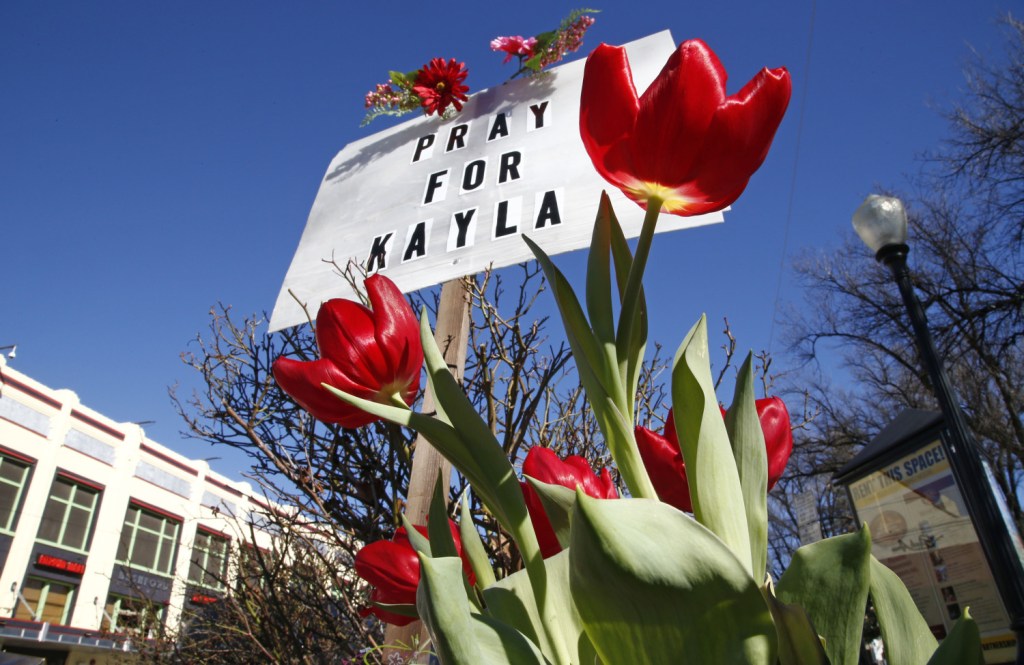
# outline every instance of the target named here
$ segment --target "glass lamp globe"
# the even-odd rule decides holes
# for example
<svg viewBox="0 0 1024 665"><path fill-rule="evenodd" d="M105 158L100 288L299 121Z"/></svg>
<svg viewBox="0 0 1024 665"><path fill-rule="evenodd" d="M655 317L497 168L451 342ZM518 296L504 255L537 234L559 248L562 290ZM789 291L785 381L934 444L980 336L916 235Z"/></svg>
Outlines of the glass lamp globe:
<svg viewBox="0 0 1024 665"><path fill-rule="evenodd" d="M863 242L876 254L885 247L892 245L905 245L907 237L907 217L902 201L897 198L871 194L867 197L854 214L852 220L854 229Z"/></svg>

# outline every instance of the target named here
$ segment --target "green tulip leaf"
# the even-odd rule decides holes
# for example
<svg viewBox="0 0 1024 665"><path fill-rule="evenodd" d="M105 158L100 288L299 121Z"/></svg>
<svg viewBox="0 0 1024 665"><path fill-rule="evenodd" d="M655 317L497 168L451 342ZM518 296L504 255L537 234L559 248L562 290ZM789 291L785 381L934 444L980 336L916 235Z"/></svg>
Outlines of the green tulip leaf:
<svg viewBox="0 0 1024 665"><path fill-rule="evenodd" d="M942 641L926 665L983 665L984 659L979 628L969 612L969 608L966 608L950 632Z"/></svg>
<svg viewBox="0 0 1024 665"><path fill-rule="evenodd" d="M432 556L432 550L428 538L419 532L403 512L400 517L411 545L415 552L428 556Z"/></svg>
<svg viewBox="0 0 1024 665"><path fill-rule="evenodd" d="M656 493L640 457L633 433L632 405L635 393L627 395L615 367L609 367L601 346L591 330L577 298L567 280L540 247L527 237L522 237L534 253L552 287L571 349L577 365L577 371L596 419L615 460L622 478L633 496L655 498Z"/></svg>
<svg viewBox="0 0 1024 665"><path fill-rule="evenodd" d="M437 656L444 665L479 665L483 663L494 663L547 665L549 662L532 642L516 630L489 617L473 614L463 586L458 582L462 575L462 562L457 558L447 557L434 559L420 554L421 580L417 592L417 609L430 634Z"/></svg>
<svg viewBox="0 0 1024 665"><path fill-rule="evenodd" d="M635 254L631 262L625 286L621 295L621 307L616 340L620 358L628 357L629 350L637 347L637 338L641 331L646 331L644 304L642 281L660 210L660 201L653 199L648 202L647 212L637 241Z"/></svg>
<svg viewBox="0 0 1024 665"><path fill-rule="evenodd" d="M833 537L799 548L794 554L789 567L780 579L777 588L777 599L788 604L796 604L804 608L819 633L824 637L826 652L832 665L857 665L859 654L870 581L870 534L865 526L855 533Z"/></svg>
<svg viewBox="0 0 1024 665"><path fill-rule="evenodd" d="M611 364L615 364L615 327L611 296L610 251L611 236L610 203L605 195L602 195L594 227L588 260L586 290L586 304L593 332L599 343L604 347Z"/></svg>
<svg viewBox="0 0 1024 665"><path fill-rule="evenodd" d="M389 604L370 601L369 604L373 606L396 615L415 618L419 618L415 604Z"/></svg>
<svg viewBox="0 0 1024 665"><path fill-rule="evenodd" d="M803 607L783 603L776 598L774 589L770 577L761 589L774 620L778 638L779 665L829 665L829 661L820 638Z"/></svg>
<svg viewBox="0 0 1024 665"><path fill-rule="evenodd" d="M446 557L458 557L459 554L450 529L446 503L447 488L443 482L442 472L439 470L433 489L428 515L428 535L431 545L431 556L435 558Z"/></svg>
<svg viewBox="0 0 1024 665"><path fill-rule="evenodd" d="M636 326L629 334L628 344L617 349L621 373L624 369L624 380L629 395L637 394L648 332L647 309L644 291L641 284L639 295L639 316L633 319ZM632 268L633 256L606 192L602 191L602 205L607 200L612 255L614 263L620 302L624 301L629 274Z"/></svg>
<svg viewBox="0 0 1024 665"><path fill-rule="evenodd" d="M726 415L725 423L739 475L746 515L747 527L751 547L752 573L755 580L764 580L767 558L767 533L768 529L767 498L768 468L766 446L763 432L756 409L753 376L753 356L749 352L737 375L732 405Z"/></svg>
<svg viewBox="0 0 1024 665"><path fill-rule="evenodd" d="M539 646L547 658L555 660L554 650L543 631L538 630L541 620L536 610L536 604L532 589L522 570L505 578L482 592L490 616L516 629ZM597 655L583 629L582 622L571 598L569 584L569 555L567 550L545 560L544 564L548 572L548 589L554 608L555 624L553 632L563 636L568 648L569 663L594 663Z"/></svg>
<svg viewBox="0 0 1024 665"><path fill-rule="evenodd" d="M481 540L480 534L475 527L472 516L467 495L461 503L461 516L459 526L463 549L468 558L475 577L477 588L484 589L496 583L495 576L485 549Z"/></svg>
<svg viewBox="0 0 1024 665"><path fill-rule="evenodd" d="M881 629L888 665L925 665L937 647L937 642L904 584L896 574L872 556L870 560L870 582L869 591Z"/></svg>
<svg viewBox="0 0 1024 665"><path fill-rule="evenodd" d="M682 512L659 501L644 499L597 500L578 491L569 552L571 594L586 631L603 663L740 663L774 665L776 658L776 633L769 610L748 569L713 533Z"/></svg>
<svg viewBox="0 0 1024 665"><path fill-rule="evenodd" d="M706 317L702 315L687 335L675 356L672 374L672 393L676 430L686 468L694 517L722 540L749 571L753 569L751 561L751 547L739 474L727 431L719 409L711 373L707 337Z"/></svg>
<svg viewBox="0 0 1024 665"><path fill-rule="evenodd" d="M560 545L564 548L569 546L570 528L570 517L575 503L576 495L575 491L560 485L549 484L524 475L525 480L537 493L547 516Z"/></svg>

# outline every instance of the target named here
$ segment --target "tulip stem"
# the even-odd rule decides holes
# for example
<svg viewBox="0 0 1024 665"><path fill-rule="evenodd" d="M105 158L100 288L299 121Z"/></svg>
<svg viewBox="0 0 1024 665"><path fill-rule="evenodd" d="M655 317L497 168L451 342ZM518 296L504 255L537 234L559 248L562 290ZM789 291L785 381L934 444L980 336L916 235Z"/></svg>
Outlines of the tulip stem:
<svg viewBox="0 0 1024 665"><path fill-rule="evenodd" d="M398 391L389 395L388 402L393 406L395 406L404 410L410 410L409 406Z"/></svg>

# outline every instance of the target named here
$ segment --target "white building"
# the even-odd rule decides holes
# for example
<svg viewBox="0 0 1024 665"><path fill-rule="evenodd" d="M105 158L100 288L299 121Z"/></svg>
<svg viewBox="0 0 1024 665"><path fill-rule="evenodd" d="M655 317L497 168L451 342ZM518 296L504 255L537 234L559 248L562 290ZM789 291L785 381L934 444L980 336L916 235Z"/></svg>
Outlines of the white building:
<svg viewBox="0 0 1024 665"><path fill-rule="evenodd" d="M236 483L210 470L207 462L188 459L145 437L138 424L114 422L83 405L70 390L53 390L8 367L0 355L0 652L45 657L48 664L97 665L124 661L116 657L163 626L176 626L184 608L214 601L222 592L229 556L248 535L247 518L268 508L246 483ZM271 537L257 531L258 544L267 548Z"/></svg>

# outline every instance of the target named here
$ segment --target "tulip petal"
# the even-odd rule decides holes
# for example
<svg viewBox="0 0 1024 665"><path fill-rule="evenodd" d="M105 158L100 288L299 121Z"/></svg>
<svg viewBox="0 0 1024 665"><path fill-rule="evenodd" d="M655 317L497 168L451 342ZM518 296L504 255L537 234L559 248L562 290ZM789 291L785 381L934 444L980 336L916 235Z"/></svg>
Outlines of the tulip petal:
<svg viewBox="0 0 1024 665"><path fill-rule="evenodd" d="M584 145L594 164L601 175L621 188L625 176L635 172L635 166L632 162L632 153L623 143L633 131L638 111L638 99L626 53L624 48L601 44L591 53L586 62L581 95L580 132Z"/></svg>
<svg viewBox="0 0 1024 665"><path fill-rule="evenodd" d="M768 458L768 490L772 488L782 476L793 450L793 439L789 413L783 401L777 397L770 397L756 401L757 412L765 438Z"/></svg>
<svg viewBox="0 0 1024 665"><path fill-rule="evenodd" d="M409 544L390 541L375 541L360 549L355 558L355 570L360 577L377 589L377 602L400 604L408 604L415 603L415 596L420 574L419 561L415 552Z"/></svg>
<svg viewBox="0 0 1024 665"><path fill-rule="evenodd" d="M401 383L414 384L418 390L423 359L423 354L418 321L406 298L391 280L379 274L375 274L367 279L365 283L369 299L373 307L375 326L375 339L387 363L390 376L394 376Z"/></svg>
<svg viewBox="0 0 1024 665"><path fill-rule="evenodd" d="M322 387L324 383L337 386L346 391L350 390L354 393L364 392L361 386L354 385L331 361L324 359L307 362L281 357L274 362L272 369L277 384L302 407L322 422L337 423L347 428L361 427L372 422L378 418L343 402Z"/></svg>
<svg viewBox="0 0 1024 665"><path fill-rule="evenodd" d="M331 299L321 306L316 318L316 337L321 357L331 361L349 380L349 385L359 386L358 394L367 398L375 394L390 373L381 348L377 344L374 334L374 313L360 303L343 299Z"/></svg>
<svg viewBox="0 0 1024 665"><path fill-rule="evenodd" d="M711 125L716 111L725 99L726 72L716 55L702 40L684 41L667 61L662 71L640 98L632 149L636 166L635 175L641 180L674 187L684 181L694 168L702 145L698 138L703 137Z"/></svg>
<svg viewBox="0 0 1024 665"><path fill-rule="evenodd" d="M664 502L686 512L692 512L690 492L682 456L674 434L674 425L671 429L666 422L666 433L671 432L672 437L667 437L642 427L635 428L635 436L642 460L655 487L659 499Z"/></svg>
<svg viewBox="0 0 1024 665"><path fill-rule="evenodd" d="M765 68L740 91L726 100L717 110L704 138L700 154L686 178L693 181L693 196L708 201L731 202L738 198L750 176L760 167L767 155L777 129L788 106L791 94L791 81L786 68L771 70Z"/></svg>

